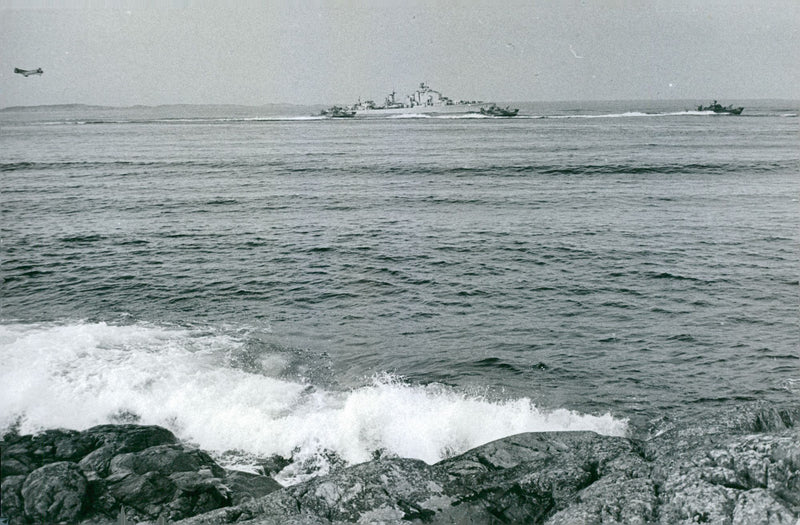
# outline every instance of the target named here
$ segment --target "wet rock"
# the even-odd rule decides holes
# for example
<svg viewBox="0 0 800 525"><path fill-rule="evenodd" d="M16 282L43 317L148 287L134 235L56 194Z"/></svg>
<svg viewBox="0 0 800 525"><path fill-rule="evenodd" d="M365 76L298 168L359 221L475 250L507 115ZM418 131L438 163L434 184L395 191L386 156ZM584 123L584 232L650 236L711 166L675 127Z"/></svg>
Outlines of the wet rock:
<svg viewBox="0 0 800 525"><path fill-rule="evenodd" d="M15 457L10 455L6 457L3 457L0 461L1 474L4 478L8 476L26 475L36 468L29 462L25 456Z"/></svg>
<svg viewBox="0 0 800 525"><path fill-rule="evenodd" d="M278 455L273 455L258 462L258 465L266 476L271 476L277 474L292 462L290 460Z"/></svg>
<svg viewBox="0 0 800 525"><path fill-rule="evenodd" d="M205 452L176 444L155 445L139 451L118 454L109 461L108 476L100 481L100 493L106 493L106 498L99 503L103 511L107 513L121 505L131 508L135 517L142 519L154 519L163 515L173 519L177 519L213 509L228 503L228 492L218 478L226 474Z"/></svg>
<svg viewBox="0 0 800 525"><path fill-rule="evenodd" d="M123 453L139 452L150 447L167 444L174 444L178 442L177 438L169 430L156 426L145 426L130 424L123 425L102 425L90 428L85 433L89 439L93 440L95 446L92 452L83 457L80 461L81 468L85 471L93 471L104 477L108 474L108 468L112 458Z"/></svg>
<svg viewBox="0 0 800 525"><path fill-rule="evenodd" d="M236 505L257 499L270 493L283 488L280 484L271 478L266 476L239 471L228 471L225 477L225 485L231 490L231 504Z"/></svg>
<svg viewBox="0 0 800 525"><path fill-rule="evenodd" d="M160 517L186 524L237 523L268 524L420 523L441 524L527 523L557 525L588 523L664 524L715 523L729 525L754 524L796 524L800 515L800 430L797 426L798 407L753 406L720 414L717 419L669 424L645 440L602 436L589 432L522 433L489 443L430 466L421 461L376 454L372 461L348 467L340 466L328 474L284 489L266 476L224 471L204 452L179 444L167 430L129 425L97 427L83 433L53 431L41 437L17 436L3 444L3 457L11 462L2 470L3 514L19 513L10 520L15 525L27 525L69 515L87 525L114 522L121 505L131 521L154 521ZM68 502L81 501L80 475L85 484L83 506ZM47 479L61 479L48 486Z"/></svg>
<svg viewBox="0 0 800 525"><path fill-rule="evenodd" d="M448 473L454 480L447 485L447 492L455 497L454 505L463 505L470 509L470 516L484 516L487 521L541 523L547 518L572 504L581 491L602 481L593 491L585 491L583 497L587 499L607 500L610 488L614 488L621 500L626 489L635 486L628 481L649 474L649 469L632 442L626 439L600 436L590 432L553 432L524 434L499 440L477 448L455 458L441 462L435 466ZM587 503L585 512L595 508Z"/></svg>
<svg viewBox="0 0 800 525"><path fill-rule="evenodd" d="M231 504L231 491L222 479L213 476L210 470L205 470L198 472L178 472L168 476L176 488L174 495L168 506L170 519L178 519L210 511Z"/></svg>
<svg viewBox="0 0 800 525"><path fill-rule="evenodd" d="M419 460L405 459L382 459L339 470L332 474L279 490L259 499L226 509L221 509L183 521L191 524L226 523L253 520L258 523L381 523L406 523L410 520L432 516L445 505L449 505L452 501L443 494L444 475L434 472L430 466Z"/></svg>
<svg viewBox="0 0 800 525"><path fill-rule="evenodd" d="M0 490L0 515L10 519L10 525L17 525L25 523L24 514L24 504L21 492L23 484L27 476L23 475L3 477L2 484Z"/></svg>
<svg viewBox="0 0 800 525"><path fill-rule="evenodd" d="M409 523L541 523L560 509L567 507L580 491L610 472L623 479L642 481L637 477L649 472L628 439L604 437L588 432L524 434L493 442L432 466L416 460L402 459L380 459L341 470L332 474L281 490L255 501L186 520L186 524L217 523L252 520L258 523L280 523L293 520L304 523ZM645 486L643 500L648 506L641 514L652 515L654 494L651 486ZM626 486L621 481L617 491L619 506L623 505Z"/></svg>
<svg viewBox="0 0 800 525"><path fill-rule="evenodd" d="M179 519L231 504L230 491L224 483L225 471L215 463L207 453L178 444L155 445L140 451L116 455L109 463L108 476L101 481L105 493L110 497L102 501L102 510L107 513L113 508L123 505L132 509L132 515L138 519L156 519L162 515L170 519Z"/></svg>
<svg viewBox="0 0 800 525"><path fill-rule="evenodd" d="M121 454L116 455L110 463L109 470L111 474L122 472L132 472L136 474L142 474L148 472L157 472L163 474L196 471L207 469L216 477L225 477L225 470L217 465L209 455L201 450L188 448L183 445L176 444L174 445L162 445L152 446L141 451Z"/></svg>
<svg viewBox="0 0 800 525"><path fill-rule="evenodd" d="M24 506L25 515L35 523L43 523L76 522L83 511L86 501L88 483L82 472L75 463L67 462L55 462L39 468L28 475L23 484L21 490Z"/></svg>
<svg viewBox="0 0 800 525"><path fill-rule="evenodd" d="M2 472L3 512L14 524L76 522L83 518L89 523L113 522L122 507L132 521L155 520L161 517L176 520L231 504L234 494L227 484L227 473L205 452L180 444L172 433L160 427L127 424L97 426L82 432L66 430L52 430L31 436L7 435L2 444L3 468ZM237 501L263 496L277 487L259 479L246 488L244 483L230 483L243 492Z"/></svg>
<svg viewBox="0 0 800 525"><path fill-rule="evenodd" d="M100 425L81 432L70 430L48 430L38 434L21 436L13 435L5 437L2 449L2 476L27 474L44 465L59 461L80 462L84 471L96 471L104 475L111 458L120 453L139 451L154 445L178 442L176 437L166 429L155 426L123 425Z"/></svg>
<svg viewBox="0 0 800 525"><path fill-rule="evenodd" d="M113 497L115 503L124 505L138 509L149 515L152 511L151 507L170 500L175 492L175 484L166 476L157 472L145 472L141 474L135 474L131 472L121 472L110 476L105 479L107 493Z"/></svg>
<svg viewBox="0 0 800 525"><path fill-rule="evenodd" d="M262 498L193 517L180 523L187 524L251 523L256 524L300 523L471 524L522 523L557 525L590 523L661 524L717 523L726 525L751 523L796 525L800 512L800 431L779 411L755 409L738 420L722 413L719 420L680 426L646 442L625 438L599 436L590 432L563 432L520 434L492 442L431 466L409 459L381 458L268 494ZM754 434L752 421L762 421L758 427L771 429Z"/></svg>
<svg viewBox="0 0 800 525"><path fill-rule="evenodd" d="M7 436L2 451L2 476L27 474L46 464L61 461L76 461L92 450L92 442L77 431L63 430L48 430L36 435L18 436Z"/></svg>

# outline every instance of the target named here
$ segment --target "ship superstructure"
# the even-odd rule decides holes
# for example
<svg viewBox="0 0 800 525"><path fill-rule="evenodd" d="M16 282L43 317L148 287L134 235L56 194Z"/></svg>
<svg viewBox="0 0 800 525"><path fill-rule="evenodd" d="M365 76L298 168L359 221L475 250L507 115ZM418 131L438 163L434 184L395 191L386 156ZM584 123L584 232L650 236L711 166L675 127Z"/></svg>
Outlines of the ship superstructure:
<svg viewBox="0 0 800 525"><path fill-rule="evenodd" d="M437 91L430 88L424 81L416 91L399 100L396 92L392 91L385 99L383 105L377 105L373 100L360 101L351 107L358 115L409 114L463 113L478 112L480 101L462 101L455 102L450 98Z"/></svg>

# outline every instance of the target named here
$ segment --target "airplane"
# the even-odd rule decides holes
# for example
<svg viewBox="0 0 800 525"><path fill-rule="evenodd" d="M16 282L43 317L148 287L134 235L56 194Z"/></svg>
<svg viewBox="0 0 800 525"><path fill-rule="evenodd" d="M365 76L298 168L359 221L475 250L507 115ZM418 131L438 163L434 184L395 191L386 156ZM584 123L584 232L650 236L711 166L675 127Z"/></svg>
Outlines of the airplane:
<svg viewBox="0 0 800 525"><path fill-rule="evenodd" d="M22 74L25 78L26 77L33 75L42 75L43 73L42 67L34 70L27 70L16 68L14 68L14 73L18 74Z"/></svg>

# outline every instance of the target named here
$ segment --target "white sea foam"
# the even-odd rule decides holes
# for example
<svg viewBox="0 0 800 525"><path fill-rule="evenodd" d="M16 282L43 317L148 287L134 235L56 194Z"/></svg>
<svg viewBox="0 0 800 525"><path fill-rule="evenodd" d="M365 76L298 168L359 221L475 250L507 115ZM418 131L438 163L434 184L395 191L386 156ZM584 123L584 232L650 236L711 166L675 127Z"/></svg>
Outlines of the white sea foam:
<svg viewBox="0 0 800 525"><path fill-rule="evenodd" d="M418 113L409 113L405 114L400 114L390 115L385 118L391 119L402 119L425 118L431 118L431 115Z"/></svg>
<svg viewBox="0 0 800 525"><path fill-rule="evenodd" d="M561 119L595 119L618 118L654 117L682 116L695 115L718 115L711 111L705 111L687 110L685 111L653 113L634 111L620 113L598 114L582 114L560 115L540 116L534 118Z"/></svg>
<svg viewBox="0 0 800 525"><path fill-rule="evenodd" d="M527 398L492 401L441 386L410 385L394 376L381 376L362 387L343 392L319 389L303 381L280 379L282 360L263 358L262 365L272 364L276 378L229 367L229 356L244 344L233 337L206 332L139 325L127 326L82 323L67 325L0 325L0 425L4 430L16 424L23 434L54 427L81 429L135 415L140 423L162 425L204 449L219 453L234 449L257 457L276 454L295 458L295 464L283 473L282 481L292 483L327 470L331 454L350 464L365 461L376 451L433 462L495 439L525 431L590 430L609 435L625 435L627 423L610 415L592 416L567 410L541 411Z"/></svg>
<svg viewBox="0 0 800 525"><path fill-rule="evenodd" d="M331 118L323 115L310 115L308 116L300 116L278 117L251 119L249 120L265 120L288 121L292 121L315 120L326 120Z"/></svg>
<svg viewBox="0 0 800 525"><path fill-rule="evenodd" d="M458 119L479 119L496 118L490 116L475 112L471 113L439 114L410 113L390 115L385 118L392 119L404 119L427 118L451 120Z"/></svg>
<svg viewBox="0 0 800 525"><path fill-rule="evenodd" d="M439 115L435 118L444 119L478 119L497 118L494 117L475 112L470 113L456 114L449 115L447 114Z"/></svg>
<svg viewBox="0 0 800 525"><path fill-rule="evenodd" d="M190 119L184 119L188 122L260 122L283 121L295 121L318 120L327 120L331 118L324 115L301 115L299 116L270 116L248 117L236 117L214 118ZM179 121L182 119L166 119L155 122L174 122Z"/></svg>

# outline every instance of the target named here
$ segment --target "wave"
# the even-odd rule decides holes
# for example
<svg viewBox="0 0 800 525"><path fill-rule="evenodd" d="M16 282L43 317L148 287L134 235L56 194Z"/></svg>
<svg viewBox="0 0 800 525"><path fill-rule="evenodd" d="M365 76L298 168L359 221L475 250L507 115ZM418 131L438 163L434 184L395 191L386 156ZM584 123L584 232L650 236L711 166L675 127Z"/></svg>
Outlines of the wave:
<svg viewBox="0 0 800 525"><path fill-rule="evenodd" d="M509 176L533 174L554 175L588 175L653 174L705 173L710 174L737 172L771 172L795 169L796 161L792 160L766 162L708 162L704 163L686 162L681 162L649 164L638 162L627 163L571 164L566 163L554 164L491 165L474 167L460 167L448 168L441 171L457 175L472 174L504 174ZM427 168L425 174L438 174L438 170ZM408 170L406 167L398 167L394 171Z"/></svg>
<svg viewBox="0 0 800 525"><path fill-rule="evenodd" d="M246 356L251 366L241 367L241 355L248 352L246 340L212 331L141 325L117 326L100 323L0 325L0 354L4 363L0 373L0 429L16 428L24 434L57 427L81 430L102 423L126 421L161 425L203 448L221 455L234 449L241 457L279 455L293 458L295 465L314 465L301 472L288 469L281 480L288 484L327 471L334 456L350 464L368 460L377 452L420 459L432 463L500 437L527 431L591 430L605 435L625 435L628 422L607 415L593 416L564 409L542 411L528 398L492 400L436 384L428 385L411 384L393 375L379 375L351 390L337 390L297 375L299 368L280 352L263 352Z"/></svg>
<svg viewBox="0 0 800 525"><path fill-rule="evenodd" d="M118 119L105 118L86 120L76 119L45 121L37 124L45 126L68 125L102 125L121 124L125 125L144 124L208 124L231 123L268 122L330 120L330 117L319 115L295 115L293 116L268 116L246 117L190 117L142 118Z"/></svg>
<svg viewBox="0 0 800 525"><path fill-rule="evenodd" d="M465 119L485 119L496 118L485 115L475 112L477 113L444 114L411 113L397 114L392 114L384 116L379 116L376 118L393 119L438 119L442 120ZM377 117L369 116L365 118L372 120Z"/></svg>
<svg viewBox="0 0 800 525"><path fill-rule="evenodd" d="M247 117L200 117L178 118L168 118L145 120L132 120L126 122L135 123L225 123L248 122L292 121L323 120L327 120L331 117L320 115L296 115L294 116L269 116ZM107 121L111 124L116 122Z"/></svg>
<svg viewBox="0 0 800 525"><path fill-rule="evenodd" d="M723 117L732 115L715 113L711 111L682 110L657 112L637 111L629 111L614 113L597 113L539 114L521 114L511 119L504 117L495 117L478 113L440 114L415 113L359 116L354 119L345 119L345 121L355 121L381 119L435 119L444 120L485 119L512 120L516 121L546 119L554 120L569 119L599 119L665 117L684 116L716 116ZM211 116L146 118L118 118L104 117L92 119L71 119L44 121L37 123L44 126L62 125L155 124L206 124L274 122L331 120L329 116L319 115L269 115L267 116L249 116L215 117ZM778 113L778 117L796 118L798 113L788 112Z"/></svg>
<svg viewBox="0 0 800 525"><path fill-rule="evenodd" d="M698 115L702 116L707 115L717 115L715 112L709 111L683 110L685 111L667 112L648 112L632 111L619 113L597 114L586 114L554 115L532 116L528 118L561 119L584 119L607 118L621 118L644 117L660 117L677 116Z"/></svg>
<svg viewBox="0 0 800 525"><path fill-rule="evenodd" d="M400 175L415 174L453 176L477 176L484 175L514 177L522 177L530 175L617 175L702 173L711 175L729 173L770 173L796 169L796 160L712 162L687 162L677 159L673 162L648 163L638 162L607 162L574 164L570 163L498 164L479 165L474 167L446 165L438 166L410 164L394 165L384 165L366 164L346 167L348 173ZM250 158L210 160L199 159L153 160L123 161L119 160L99 161L35 162L22 162L0 163L0 172L28 171L99 170L119 170L126 174L145 168L152 169L191 169L205 172L236 169L272 169L290 173L318 172L319 167L300 164L291 166L281 162ZM221 204L212 200L211 204Z"/></svg>
<svg viewBox="0 0 800 525"><path fill-rule="evenodd" d="M330 120L330 117L322 115L307 115L305 116L287 116L265 117L257 117L233 119L229 119L226 121L238 121L242 122L257 121L303 121L326 120Z"/></svg>
<svg viewBox="0 0 800 525"><path fill-rule="evenodd" d="M483 119L506 118L504 117L495 117L478 113L465 113L467 114L445 115L437 115L436 118L441 119Z"/></svg>
<svg viewBox="0 0 800 525"><path fill-rule="evenodd" d="M428 118L432 118L432 116L428 114L418 113L409 113L407 114L400 114L390 115L385 118L390 119L407 119Z"/></svg>
<svg viewBox="0 0 800 525"><path fill-rule="evenodd" d="M226 160L178 159L176 160L113 160L34 162L20 162L0 163L0 172L35 170L68 170L72 169L85 170L94 170L119 169L132 170L140 168L161 169L168 169L180 167L187 167L213 169L220 169L243 168L255 166L266 166L270 167L281 166L281 163L260 163L255 164L251 161L244 159Z"/></svg>

